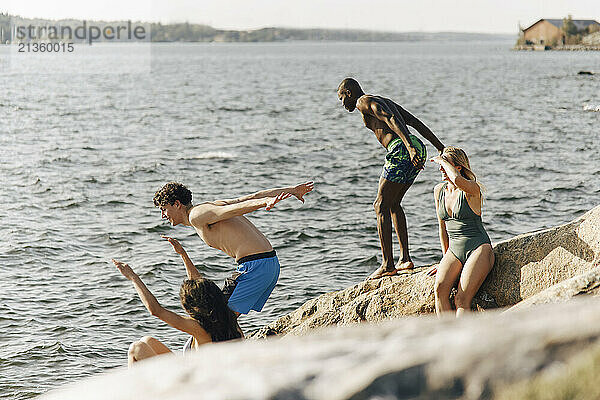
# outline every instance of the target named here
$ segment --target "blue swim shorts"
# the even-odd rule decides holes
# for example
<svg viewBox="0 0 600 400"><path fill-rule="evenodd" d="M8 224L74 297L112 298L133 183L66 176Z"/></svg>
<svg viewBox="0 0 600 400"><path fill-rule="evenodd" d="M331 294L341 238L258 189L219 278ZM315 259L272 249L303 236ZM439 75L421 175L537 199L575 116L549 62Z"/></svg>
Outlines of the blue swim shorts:
<svg viewBox="0 0 600 400"><path fill-rule="evenodd" d="M410 156L406 147L400 138L391 140L387 147L388 151L385 158L385 162L381 176L386 179L392 182L405 184L413 182L421 170L415 167L411 161ZM427 158L426 146L416 136L411 134L409 139L417 151L417 157L420 162L424 163Z"/></svg>
<svg viewBox="0 0 600 400"><path fill-rule="evenodd" d="M242 314L247 314L250 310L261 311L274 288L278 280L280 269L280 265L278 259L274 250L269 252L251 255L238 260L238 266L232 278L227 279L223 290L224 296L229 297L228 304L230 309Z"/></svg>

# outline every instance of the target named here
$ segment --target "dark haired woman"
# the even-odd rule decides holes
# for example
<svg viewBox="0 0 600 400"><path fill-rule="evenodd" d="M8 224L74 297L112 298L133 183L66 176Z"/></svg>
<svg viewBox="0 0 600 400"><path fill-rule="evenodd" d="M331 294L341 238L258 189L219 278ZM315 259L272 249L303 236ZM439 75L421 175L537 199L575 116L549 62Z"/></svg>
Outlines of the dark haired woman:
<svg viewBox="0 0 600 400"><path fill-rule="evenodd" d="M234 312L229 309L225 296L215 283L202 277L189 258L181 245L174 239L165 237L173 246L176 252L182 256L186 267L188 278L183 283L180 290L180 297L181 303L188 316L182 316L163 308L130 266L120 261L112 260L121 273L132 282L142 301L150 313L175 328L191 335L184 347L184 354L187 350L195 349L204 344L242 338L242 333L237 323L237 318ZM135 362L158 355L172 352L169 348L158 340L147 336L138 341L132 343L128 352L128 363L130 367Z"/></svg>

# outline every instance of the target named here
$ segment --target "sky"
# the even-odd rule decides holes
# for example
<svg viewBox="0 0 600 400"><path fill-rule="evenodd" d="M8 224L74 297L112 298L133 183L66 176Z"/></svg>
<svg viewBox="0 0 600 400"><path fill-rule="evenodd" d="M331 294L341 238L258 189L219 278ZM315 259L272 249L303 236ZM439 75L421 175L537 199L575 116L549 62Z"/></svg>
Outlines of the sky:
<svg viewBox="0 0 600 400"><path fill-rule="evenodd" d="M280 27L360 29L403 32L410 31L437 32L444 31L465 32L500 33L516 34L520 23L524 28L541 18L561 18L571 14L574 19L595 19L600 21L600 0L368 0L165 0L106 0L94 2L79 0L0 0L0 11L27 17L35 17L51 19L71 18L93 20L124 20L159 21L163 23L184 22L207 24L216 28L242 30L276 26Z"/></svg>

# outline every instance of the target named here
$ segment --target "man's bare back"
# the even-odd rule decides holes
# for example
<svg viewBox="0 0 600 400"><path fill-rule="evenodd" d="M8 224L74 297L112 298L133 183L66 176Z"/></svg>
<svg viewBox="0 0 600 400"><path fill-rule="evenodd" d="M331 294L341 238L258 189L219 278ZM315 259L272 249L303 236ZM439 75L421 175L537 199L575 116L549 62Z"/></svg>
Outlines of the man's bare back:
<svg viewBox="0 0 600 400"><path fill-rule="evenodd" d="M365 126L374 132L375 136L385 149L390 141L398 137L399 137L388 125L387 123L375 117L372 112L373 104L371 103L377 103L383 109L397 118L405 125L405 122L400 111L401 110L405 112L399 105L388 99L379 96L365 95L358 99L356 108L361 112Z"/></svg>
<svg viewBox="0 0 600 400"><path fill-rule="evenodd" d="M266 237L244 216L236 216L210 225L194 226L194 228L202 240L209 246L222 251L237 260L241 258L249 255L272 251L272 246ZM190 219L193 219L194 209L193 207L190 213Z"/></svg>

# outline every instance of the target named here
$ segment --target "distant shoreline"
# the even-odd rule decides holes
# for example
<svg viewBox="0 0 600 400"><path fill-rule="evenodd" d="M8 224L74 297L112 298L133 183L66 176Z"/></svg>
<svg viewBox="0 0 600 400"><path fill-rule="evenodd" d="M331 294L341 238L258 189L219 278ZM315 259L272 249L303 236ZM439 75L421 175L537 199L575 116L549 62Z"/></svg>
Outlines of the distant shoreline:
<svg viewBox="0 0 600 400"><path fill-rule="evenodd" d="M279 42L304 41L345 42L408 42L431 41L499 40L512 39L513 35L503 34L473 33L461 32L396 32L374 31L351 29L329 29L313 28L309 29L270 27L251 30L220 30L207 25L185 23L165 24L157 23L141 23L148 26L150 31L150 41L157 43L184 42L199 43L205 42L224 43ZM0 43L5 44L13 42L11 27L11 21L18 18L20 25L47 26L77 26L82 24L83 20L68 19L62 20L51 20L31 18L23 18L6 14L0 14ZM100 21L86 20L87 23L101 26L122 24L128 21ZM66 40L50 38L50 41Z"/></svg>
<svg viewBox="0 0 600 400"><path fill-rule="evenodd" d="M571 45L557 46L531 45L516 45L512 50L521 51L600 51L600 46L584 45Z"/></svg>

